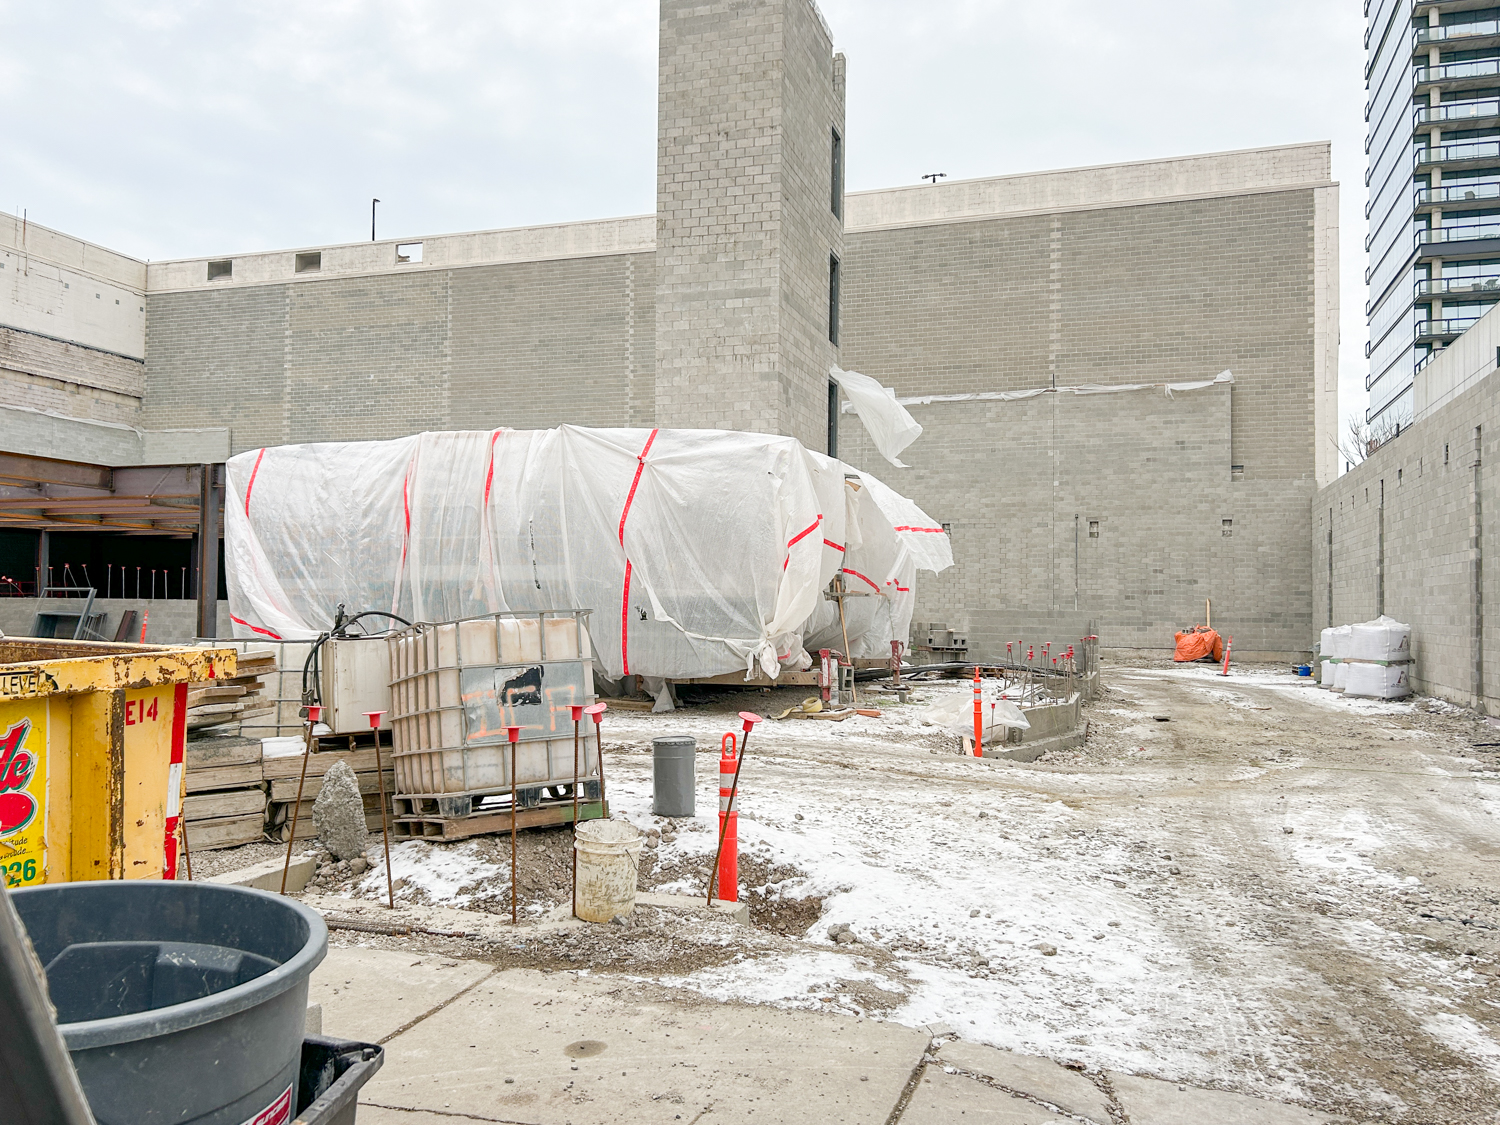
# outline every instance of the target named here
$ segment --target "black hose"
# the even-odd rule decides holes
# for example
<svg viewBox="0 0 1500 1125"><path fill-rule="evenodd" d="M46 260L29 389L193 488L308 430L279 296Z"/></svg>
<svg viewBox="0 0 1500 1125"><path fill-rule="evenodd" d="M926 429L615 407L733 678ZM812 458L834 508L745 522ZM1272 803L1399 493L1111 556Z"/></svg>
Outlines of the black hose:
<svg viewBox="0 0 1500 1125"><path fill-rule="evenodd" d="M305 661L302 676L302 700L304 704L315 703L321 704L320 686L321 680L320 652L322 645L331 639L349 639L348 627L363 618L375 616L389 619L411 628L411 622L397 614L372 610L364 611L347 618L342 618L342 604L335 625L331 631L320 634L314 642ZM309 670L313 673L313 687L309 689Z"/></svg>

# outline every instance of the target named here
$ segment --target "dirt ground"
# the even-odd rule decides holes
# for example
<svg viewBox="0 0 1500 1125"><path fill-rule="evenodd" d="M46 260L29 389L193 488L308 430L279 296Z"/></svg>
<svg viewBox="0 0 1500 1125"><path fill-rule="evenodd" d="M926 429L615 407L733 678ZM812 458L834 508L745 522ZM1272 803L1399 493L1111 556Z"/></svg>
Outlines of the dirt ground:
<svg viewBox="0 0 1500 1125"><path fill-rule="evenodd" d="M883 701L884 717L836 724L794 721L757 727L745 769L742 887L752 906L752 928L642 908L630 923L503 946L429 937L433 951L538 967L623 972L719 998L805 1007L823 1005L908 1023L946 1022L965 1037L1095 1070L1107 1067L1269 1096L1366 1121L1458 1125L1500 1122L1500 822L1500 746L1500 730L1483 718L1432 700L1392 703L1346 701L1276 668L1240 668L1226 680L1207 666L1108 665L1085 745L1027 765L959 757L953 737L920 721L921 704L964 685L924 687L908 707ZM613 811L657 835L642 864L642 886L696 893L709 869L718 737L748 703L764 714L796 702L796 690L721 696L668 715L610 714L605 735ZM509 840L493 839L400 854L395 871L410 871L402 897L492 911L508 910ZM685 732L698 738L699 817L673 823L650 815L650 738ZM566 831L523 837L521 891L533 914L568 895ZM371 897L385 891L379 865L355 885L339 879L319 889ZM409 948L415 939L337 931L335 941Z"/></svg>

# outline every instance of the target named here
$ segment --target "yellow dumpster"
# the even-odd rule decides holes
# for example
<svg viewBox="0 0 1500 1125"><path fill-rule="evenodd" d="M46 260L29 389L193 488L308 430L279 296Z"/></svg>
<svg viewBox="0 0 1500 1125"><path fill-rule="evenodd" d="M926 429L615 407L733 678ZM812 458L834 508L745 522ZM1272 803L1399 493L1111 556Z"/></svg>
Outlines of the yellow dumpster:
<svg viewBox="0 0 1500 1125"><path fill-rule="evenodd" d="M235 674L236 654L232 649L172 647L15 638L0 639L0 862L8 887L96 879L175 878L186 723L188 684Z"/></svg>

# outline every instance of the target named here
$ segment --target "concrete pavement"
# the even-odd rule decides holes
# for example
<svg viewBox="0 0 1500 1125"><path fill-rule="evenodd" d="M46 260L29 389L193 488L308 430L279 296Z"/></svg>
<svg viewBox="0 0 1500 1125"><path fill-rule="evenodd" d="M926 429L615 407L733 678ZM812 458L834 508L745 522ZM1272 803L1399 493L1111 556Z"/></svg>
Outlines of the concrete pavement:
<svg viewBox="0 0 1500 1125"><path fill-rule="evenodd" d="M719 1002L617 977L497 969L486 963L427 955L335 946L313 977L310 1001L322 1004L325 1034L385 1044L386 1064L361 1093L360 1125L451 1125L458 1120L513 1125L667 1125L722 1122L815 1125L834 1122L915 1125L961 1120L994 1125L1051 1125L1055 1122L1145 1125L1323 1125L1338 1120L1297 1107L1127 1075L1088 1077L1047 1060L929 1035L927 1030L837 1015Z"/></svg>

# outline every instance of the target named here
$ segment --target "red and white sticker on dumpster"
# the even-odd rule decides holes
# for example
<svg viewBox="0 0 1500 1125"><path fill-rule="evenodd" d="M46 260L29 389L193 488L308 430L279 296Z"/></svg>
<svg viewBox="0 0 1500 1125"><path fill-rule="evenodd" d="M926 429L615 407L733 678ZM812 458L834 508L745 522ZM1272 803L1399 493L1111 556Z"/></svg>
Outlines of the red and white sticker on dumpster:
<svg viewBox="0 0 1500 1125"><path fill-rule="evenodd" d="M269 1106L246 1121L243 1125L290 1125L292 1118L292 1087L290 1087Z"/></svg>

